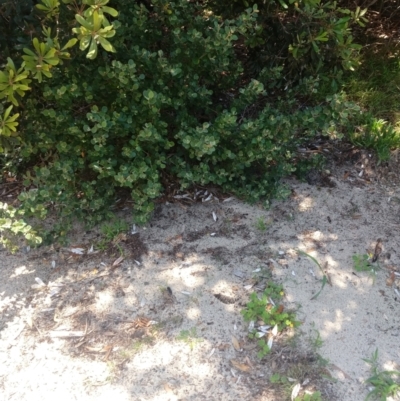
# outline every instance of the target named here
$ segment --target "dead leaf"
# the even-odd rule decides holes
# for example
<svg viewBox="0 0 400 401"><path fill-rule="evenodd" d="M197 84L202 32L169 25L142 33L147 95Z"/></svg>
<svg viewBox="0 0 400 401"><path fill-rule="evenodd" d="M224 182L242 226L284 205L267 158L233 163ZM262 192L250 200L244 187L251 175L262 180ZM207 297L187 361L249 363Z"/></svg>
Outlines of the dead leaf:
<svg viewBox="0 0 400 401"><path fill-rule="evenodd" d="M165 242L179 241L183 239L183 235L182 234L179 234L175 235L171 237L167 238L167 240Z"/></svg>
<svg viewBox="0 0 400 401"><path fill-rule="evenodd" d="M251 362L248 356L247 357L246 355L245 360L249 366L253 369L254 367Z"/></svg>
<svg viewBox="0 0 400 401"><path fill-rule="evenodd" d="M70 252L74 254L83 255L85 251L85 249L84 248L80 248L76 247L78 248L72 248L71 247Z"/></svg>
<svg viewBox="0 0 400 401"><path fill-rule="evenodd" d="M106 351L106 356L105 354L104 360L107 360L109 356L113 349L113 345L109 345L105 347Z"/></svg>
<svg viewBox="0 0 400 401"><path fill-rule="evenodd" d="M149 327L152 323L152 322L149 318L143 317L138 317L138 318L134 320L133 324L134 328L142 328Z"/></svg>
<svg viewBox="0 0 400 401"><path fill-rule="evenodd" d="M87 346L84 348L88 351L93 352L102 352L103 346L94 347Z"/></svg>
<svg viewBox="0 0 400 401"><path fill-rule="evenodd" d="M230 362L233 367L243 372L247 372L251 371L251 367L248 365L244 363L242 363L236 360L232 359L231 358Z"/></svg>
<svg viewBox="0 0 400 401"><path fill-rule="evenodd" d="M127 236L126 233L119 233L113 240L112 242L114 246L115 245L116 245L122 241L123 241L123 242L127 240Z"/></svg>
<svg viewBox="0 0 400 401"><path fill-rule="evenodd" d="M379 238L377 241L375 248L374 255L372 259L372 262L376 262L377 261L379 257L382 252L382 240Z"/></svg>
<svg viewBox="0 0 400 401"><path fill-rule="evenodd" d="M234 348L236 351L240 351L241 349L240 344L236 337L234 336L231 337L232 343L232 344Z"/></svg>
<svg viewBox="0 0 400 401"><path fill-rule="evenodd" d="M301 387L300 383L297 383L294 387L291 394L291 401L294 401L298 395L300 391Z"/></svg>
<svg viewBox="0 0 400 401"><path fill-rule="evenodd" d="M173 390L169 384L170 383L165 382L163 385L165 391L169 393L173 393Z"/></svg>
<svg viewBox="0 0 400 401"><path fill-rule="evenodd" d="M116 259L112 265L112 267L116 267L125 259L123 258L125 257L121 256L120 257Z"/></svg>
<svg viewBox="0 0 400 401"><path fill-rule="evenodd" d="M389 277L387 278L386 283L387 286L390 287L392 286L396 279L395 273L392 271Z"/></svg>

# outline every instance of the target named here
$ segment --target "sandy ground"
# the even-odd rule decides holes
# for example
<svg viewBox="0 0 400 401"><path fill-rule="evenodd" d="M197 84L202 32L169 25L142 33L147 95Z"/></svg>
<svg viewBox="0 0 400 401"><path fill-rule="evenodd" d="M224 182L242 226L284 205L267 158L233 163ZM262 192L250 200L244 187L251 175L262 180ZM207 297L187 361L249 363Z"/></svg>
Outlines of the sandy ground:
<svg viewBox="0 0 400 401"><path fill-rule="evenodd" d="M3 249L0 253L0 400L157 400L290 400L292 387L299 382L302 392L320 390L323 400L362 401L369 393L365 381L371 374L367 363L363 360L379 349L379 364L382 369L397 369L400 362L400 291L400 186L396 183L380 179L358 159L334 169L328 187L319 182L304 183L288 179L291 196L285 201L275 201L269 210L245 204L235 199L190 203L183 198L179 202L159 205L148 226L122 233L98 253L99 233L75 230L68 246L51 246L12 255ZM248 325L240 314L253 291L261 293L270 280L284 285L285 310L295 310L301 325L296 331L277 335L271 353L261 360L257 356L256 343L248 338ZM353 255L374 254L378 238L383 242L376 273L355 271ZM271 375L278 372L293 380L277 389L269 384ZM329 280L316 299L310 299L320 290L323 274ZM129 220L128 211L120 217ZM315 257L322 270L311 258Z"/></svg>

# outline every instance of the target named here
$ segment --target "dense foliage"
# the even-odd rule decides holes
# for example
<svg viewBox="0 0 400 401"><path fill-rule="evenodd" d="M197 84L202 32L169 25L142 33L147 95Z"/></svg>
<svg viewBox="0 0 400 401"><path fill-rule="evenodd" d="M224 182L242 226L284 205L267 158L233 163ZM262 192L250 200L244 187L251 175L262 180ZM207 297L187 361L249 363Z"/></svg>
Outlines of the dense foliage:
<svg viewBox="0 0 400 401"><path fill-rule="evenodd" d="M31 1L0 0L0 15L9 22L0 41L3 67L10 71L8 56L16 65L15 70L30 90L15 94L16 103L5 95L3 99L3 138L8 101L19 107L18 136L14 143L10 142L0 162L4 173L23 175L25 189L20 196L24 213L44 217L49 210L56 210L61 217L82 217L93 223L107 215L119 192L128 190L133 200L135 221L145 222L153 208L153 201L162 194L168 181L175 180L184 188L196 184L215 184L250 201L267 200L282 193L278 181L299 167L297 148L316 136L341 136L343 127L348 127L360 109L336 95L317 105L304 105L298 100L315 93L322 78L335 84L339 70L356 66L358 46L354 44L350 29L351 22L363 24L365 11L359 8L350 10L316 0L306 0L298 2L260 1L253 6L241 1L231 2L233 7L226 7L224 2L205 2L198 4L186 0L141 2L113 0L111 12L100 0L82 1L91 11L82 12L82 17L70 15L72 3L75 9L82 3L69 0L55 9L53 0L42 0L47 15L36 20ZM37 80L38 71L29 71L27 60L21 66L21 57L32 55L21 49L30 43L20 26L33 26L34 35L40 35L39 23L45 24L46 47L57 49L50 55L59 61L47 63L48 73ZM23 7L7 17L3 5L12 4ZM104 7L99 20L92 14L96 6ZM80 42L80 51L75 45L74 32ZM19 29L22 38L14 35Z"/></svg>

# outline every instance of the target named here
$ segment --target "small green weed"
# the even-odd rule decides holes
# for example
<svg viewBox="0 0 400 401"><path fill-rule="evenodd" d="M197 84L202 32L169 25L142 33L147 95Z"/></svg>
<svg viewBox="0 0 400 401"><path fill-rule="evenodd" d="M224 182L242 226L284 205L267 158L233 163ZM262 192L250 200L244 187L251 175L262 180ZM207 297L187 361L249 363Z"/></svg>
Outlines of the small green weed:
<svg viewBox="0 0 400 401"><path fill-rule="evenodd" d="M256 226L257 229L263 232L265 232L266 231L268 226L267 225L265 221L261 216L257 221Z"/></svg>
<svg viewBox="0 0 400 401"><path fill-rule="evenodd" d="M311 300L315 300L320 294L328 281L328 278L322 267L318 261L312 256L300 250L297 250L298 253L311 259L318 267L322 273L323 275L322 280L322 284L320 289L311 299Z"/></svg>
<svg viewBox="0 0 400 401"><path fill-rule="evenodd" d="M97 244L97 248L104 251L108 249L109 243L113 241L118 235L124 232L128 231L129 227L128 223L121 219L117 219L110 223L103 224L100 229L102 234L102 238ZM122 249L116 243L118 249L122 255Z"/></svg>
<svg viewBox="0 0 400 401"><path fill-rule="evenodd" d="M250 295L250 301L241 312L246 321L262 321L264 325L268 325L272 327L277 326L279 331L289 328L297 327L300 323L295 320L295 314L292 312L288 312L284 311L284 306L278 303L282 298L284 294L283 287L270 282L260 298L255 292ZM268 354L270 350L267 341L263 338L259 338L257 342L260 349L257 355L261 358ZM257 338L257 332L255 331L249 334L249 337L254 339Z"/></svg>
<svg viewBox="0 0 400 401"><path fill-rule="evenodd" d="M311 394L309 394L307 393L302 395L295 398L294 401L322 401L322 397L321 392L317 391Z"/></svg>
<svg viewBox="0 0 400 401"><path fill-rule="evenodd" d="M294 398L288 395L291 394L294 387L297 381L292 379L291 380L286 376L282 374L276 373L271 376L269 380L271 384L277 385L281 387L284 391L284 393L288 394L287 398L296 401L322 401L322 396L320 391L316 391L312 393L305 393Z"/></svg>
<svg viewBox="0 0 400 401"><path fill-rule="evenodd" d="M271 280L272 278L272 272L270 268L264 266L260 266L260 267L253 271L253 279L256 281L267 280Z"/></svg>
<svg viewBox="0 0 400 401"><path fill-rule="evenodd" d="M108 224L103 224L101 227L101 231L106 241L111 241L118 235L123 232L127 231L129 227L127 222L121 219L118 219Z"/></svg>
<svg viewBox="0 0 400 401"><path fill-rule="evenodd" d="M400 391L400 371L383 371L379 370L378 363L378 348L372 355L370 359L362 359L366 362L371 366L372 376L367 379L367 383L373 386L373 388L367 396L366 400L373 399L381 401L386 401L388 396L393 396L397 395Z"/></svg>
<svg viewBox="0 0 400 401"><path fill-rule="evenodd" d="M377 153L379 160L384 161L390 159L390 150L400 147L400 132L395 129L391 124L384 120L375 118L367 114L363 119L366 120L358 126L357 132L350 131L349 136L350 141L357 146L368 149L373 149Z"/></svg>
<svg viewBox="0 0 400 401"><path fill-rule="evenodd" d="M323 344L323 341L321 337L320 333L317 329L313 329L314 333L315 333L315 337L310 336L310 343L314 351L315 351L321 348Z"/></svg>
<svg viewBox="0 0 400 401"><path fill-rule="evenodd" d="M275 384L285 384L289 383L288 378L285 376L278 373L274 373L276 374L271 375L270 379L270 383Z"/></svg>
<svg viewBox="0 0 400 401"><path fill-rule="evenodd" d="M191 351L193 350L196 344L201 342L204 340L203 339L197 336L197 329L194 327L189 330L182 330L178 336L177 335L177 340L180 340L186 342L189 346Z"/></svg>
<svg viewBox="0 0 400 401"><path fill-rule="evenodd" d="M370 260L370 259L369 255L365 254L357 254L352 256L354 269L358 272L369 272L373 278L375 278L378 270L379 270L379 263L375 264L373 264Z"/></svg>
<svg viewBox="0 0 400 401"><path fill-rule="evenodd" d="M117 356L119 360L129 359L138 352L146 345L148 345L152 344L154 340L153 337L147 336L139 340L135 341L133 341L128 347L120 348L122 349L118 352Z"/></svg>

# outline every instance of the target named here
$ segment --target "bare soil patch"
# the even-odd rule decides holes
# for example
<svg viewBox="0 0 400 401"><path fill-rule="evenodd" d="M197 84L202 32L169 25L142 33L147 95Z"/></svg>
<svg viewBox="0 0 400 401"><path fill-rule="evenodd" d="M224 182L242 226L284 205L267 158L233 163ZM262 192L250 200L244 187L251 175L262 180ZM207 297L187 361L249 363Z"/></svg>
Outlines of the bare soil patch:
<svg viewBox="0 0 400 401"><path fill-rule="evenodd" d="M77 227L68 246L50 246L12 255L3 249L0 253L0 400L62 399L75 400L197 400L289 400L291 388L299 382L302 392L320 390L324 400L362 401L368 393L365 381L371 374L364 360L379 348L380 362L386 369L395 369L400 362L399 338L400 334L400 274L400 192L396 154L390 163L380 166L366 153L355 153L322 177L308 177L308 183L287 180L292 196L267 210L232 199L226 202L212 198L206 202L160 203L149 225L119 234L102 251L98 249L98 231L83 232ZM295 332L276 336L270 354L259 360L256 343L248 338L248 326L240 313L253 291L262 292L271 280L285 287L284 309L295 311L302 324ZM376 273L355 271L353 255L374 254L378 238L383 242ZM273 373L294 379L287 385L270 384ZM323 271L309 258L297 250L313 256L323 266ZM330 278L318 297L312 300L321 288L323 276ZM120 217L129 220L126 210Z"/></svg>

